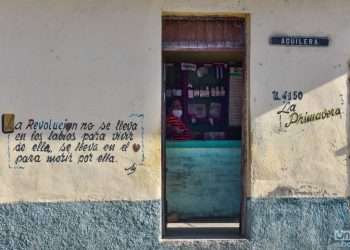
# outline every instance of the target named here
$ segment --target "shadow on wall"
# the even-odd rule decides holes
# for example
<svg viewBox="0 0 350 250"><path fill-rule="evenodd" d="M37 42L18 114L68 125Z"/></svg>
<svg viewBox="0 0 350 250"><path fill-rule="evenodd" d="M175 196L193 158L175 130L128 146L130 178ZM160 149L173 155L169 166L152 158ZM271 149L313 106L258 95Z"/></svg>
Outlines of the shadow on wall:
<svg viewBox="0 0 350 250"><path fill-rule="evenodd" d="M339 58L337 62L336 60L327 61L326 54L330 57L330 53L324 53L319 56L316 53L308 55L304 50L306 48L297 48L301 51L291 51L286 48L276 48L280 50L285 49L285 51L280 51L281 56L273 59L267 59L267 62L263 63L258 63L258 66L253 66L260 68L257 72L256 76L257 80L252 79L251 86L252 91L251 93L252 103L254 107L253 114L253 118L256 118L277 109L284 105L280 102L276 101L272 103L267 99L261 99L259 98L269 96L274 97L272 91L278 91L280 98L284 90L298 90L303 91L304 95L315 90L340 77L348 74L348 67L347 63L339 63ZM286 58L293 58L297 58L297 60L294 64L288 63ZM274 79L265 76L267 71L275 72L273 74ZM319 64L315 65L315 61L307 58L317 58ZM301 55L298 53L305 53L305 55ZM318 70L309 70L316 68ZM280 88L276 87L280 84ZM261 86L265 86L262 90ZM292 76L289 78L285 76Z"/></svg>
<svg viewBox="0 0 350 250"><path fill-rule="evenodd" d="M304 93L313 91L335 80L341 79L341 93L338 93L339 89L335 85L335 90L344 100L341 104L341 109L342 113L341 119L347 119L342 121L340 129L346 129L345 134L341 131L340 135L347 136L340 141L343 143L336 148L327 147L327 156L333 156L339 159L339 165L332 166L324 165L327 170L327 174L332 174L332 169L341 168L341 174L347 176L338 176L345 179L346 185L346 197L340 197L336 194L329 194L327 189L314 183L305 183L299 186L288 185L288 183L283 183L275 188L267 194L267 197L260 199L251 199L248 205L248 226L247 230L254 249L338 249L340 242L335 239L334 234L337 230L348 230L350 226L350 137L349 133L350 129L350 60L347 64L346 59L342 59L344 64L341 66L337 66L330 64L334 62L323 61L323 68L327 64L329 69L327 74L321 69L315 70L315 74L320 72L316 83L312 77L313 72L307 72L302 83L311 82L303 89ZM311 134L317 138L314 141L310 139L310 143L305 147L315 147L311 149L317 149L320 142L319 138L326 135L322 131L316 130ZM316 167L310 170L317 172L314 174L320 177L325 184L330 177L325 175L320 175ZM315 151L315 155L310 156L311 160L317 160L315 156L322 155L325 151ZM318 101L327 103L327 98L321 99L319 95L315 95L315 101ZM302 149L298 153L303 156L304 145L301 145ZM285 235L294 240L286 240ZM306 166L300 166L300 170L308 167ZM323 92L323 96L327 96L328 92ZM315 162L315 166L324 162ZM274 149L279 150L275 143ZM331 132L336 132L333 126ZM329 87L326 91L333 91ZM347 104L345 102L347 96ZM333 125L329 124L329 128Z"/></svg>
<svg viewBox="0 0 350 250"><path fill-rule="evenodd" d="M349 28L345 24L329 30L324 34L330 38L330 46L321 48L301 47L266 46L263 51L254 51L256 45L252 38L252 48L250 62L250 86L251 126L252 146L257 150L252 152L260 155L261 159L252 155L254 171L252 169L252 186L258 181L263 186L265 182L270 182L272 188L265 186L269 197L315 196L320 197L339 196L340 192L344 195L346 182L346 196L350 196L350 138L344 138L344 131L336 132L337 127L331 125L333 118L328 120L324 126L320 124L316 126L301 125L289 134L283 133L291 128L285 128L276 112L292 113L293 103L297 106L296 110L304 117L330 108L340 108L342 114L336 118L343 120L336 123L343 130L346 122L346 134L350 130L349 104L341 104L338 98L349 99L350 94L347 89L350 84L345 88L345 79L350 73L348 52L345 48L350 41L348 36ZM341 187L337 183L339 175L333 175L332 183L327 180L332 172L331 167L326 163L338 161L342 168L341 173L342 182ZM282 95L287 92L301 93L301 98L282 99ZM265 194L265 192L252 187L252 195ZM300 138L307 146L305 151L302 144L296 141ZM284 109L284 105L289 99L291 104ZM264 128L265 124L272 127L269 131ZM291 177L285 184L280 180ZM323 129L325 127L329 135L325 136ZM325 22L330 21L331 17L325 17ZM331 137L335 131L337 139ZM271 162L270 166L263 164L266 162ZM320 30L326 30L320 24ZM273 182L282 185L276 187ZM320 171L314 172L321 165ZM327 99L328 91L332 92ZM320 142L329 144L323 146ZM279 171L272 171L273 167ZM265 166L254 167L260 164ZM284 116L290 118L289 114ZM272 138L271 141L265 140ZM318 174L321 178L317 179ZM335 168L340 166L331 166Z"/></svg>
<svg viewBox="0 0 350 250"><path fill-rule="evenodd" d="M346 165L346 181L347 183L345 193L346 191L345 197L349 198L349 209L350 207L350 138L349 134L350 128L350 111L349 107L350 103L350 59L346 64L345 59L343 64L331 64L334 62L323 62L323 69L328 68L328 70L321 70L305 72L305 74L301 74L304 78L302 81L299 75L298 78L303 84L299 84L302 86L307 85L303 90L305 94L323 86L341 77L346 78L346 87L343 93L339 94L342 100L340 104L342 107L343 114L342 119L346 119L345 124L346 143L344 147L337 149L330 153L335 155L335 157L340 157L342 166ZM319 197L338 196L336 193L329 193L326 189L321 186L315 185L311 183L303 183L299 186L280 185L267 194L268 197L282 197L305 196L315 196ZM277 105L284 106L279 102L274 102L274 107L270 106L271 110ZM315 73L319 74L316 78L316 80L312 79ZM346 99L348 103L344 103ZM309 84L305 83L309 81Z"/></svg>
<svg viewBox="0 0 350 250"><path fill-rule="evenodd" d="M349 53L347 49L350 39L348 35L350 31L348 24L350 19L347 16L339 20L339 24L331 28L326 28L327 25L334 23L334 16L327 15L322 17L322 22L316 23L314 29L325 32L321 36L326 36L330 38L330 42L328 47L288 47L269 45L260 50L253 47L258 46L262 46L262 44L256 44L255 36L266 35L265 33L258 34L258 29L250 35L254 35L251 40L251 49L250 70L252 73L250 79L252 104L254 103L253 117L258 117L278 108L280 106L278 102L271 103L261 97L271 96L271 91L276 90L280 91L289 90L297 90L298 86L306 94L339 77L347 74L348 70L347 63ZM318 15L324 11L324 5L316 6L312 2L302 2L311 9L313 13ZM289 1L288 5L291 5L284 12L274 13L274 15L280 17L283 21L284 15L288 15L289 8L293 5L295 9L299 9L301 4L297 1L293 2ZM271 35L281 34L278 30L272 30ZM302 20L293 20L301 23L302 25ZM262 10L265 7L261 6ZM258 21L256 19L253 23ZM263 103L268 105L262 105Z"/></svg>
<svg viewBox="0 0 350 250"><path fill-rule="evenodd" d="M350 112L349 108L350 102L350 93L349 89L350 85L350 61L349 59L348 63L347 92L346 94L348 103L346 105L345 116L346 114L346 127L347 145L344 147L336 151L335 154L337 156L344 156L347 158L345 159L346 163L347 173L348 183L346 191L346 195L349 201L349 209L350 207L350 138L349 134L350 128Z"/></svg>

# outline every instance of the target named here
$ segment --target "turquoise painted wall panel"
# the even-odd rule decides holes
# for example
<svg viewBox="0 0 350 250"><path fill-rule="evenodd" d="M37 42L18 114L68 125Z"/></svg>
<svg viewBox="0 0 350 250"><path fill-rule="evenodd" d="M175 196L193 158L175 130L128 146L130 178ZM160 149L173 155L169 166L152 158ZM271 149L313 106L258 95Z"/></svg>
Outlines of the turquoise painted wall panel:
<svg viewBox="0 0 350 250"><path fill-rule="evenodd" d="M166 164L167 168L166 177L166 187L167 211L170 218L184 220L202 218L208 218L239 217L240 213L241 181L240 173L241 159L241 145L239 141L198 141L176 142L168 142L166 149Z"/></svg>

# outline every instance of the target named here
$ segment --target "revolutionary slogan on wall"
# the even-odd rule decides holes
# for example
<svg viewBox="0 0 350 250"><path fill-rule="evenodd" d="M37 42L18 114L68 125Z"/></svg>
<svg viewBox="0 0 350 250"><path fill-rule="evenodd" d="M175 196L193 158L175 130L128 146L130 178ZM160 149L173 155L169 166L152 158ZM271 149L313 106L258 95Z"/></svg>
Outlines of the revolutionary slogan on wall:
<svg viewBox="0 0 350 250"><path fill-rule="evenodd" d="M126 119L122 119L114 121L87 121L77 122L66 119L62 120L55 120L51 119L45 120L31 118L23 121L16 121L14 133L8 135L8 168L14 168L21 169L43 165L49 167L72 166L70 167L97 166L109 166L113 167L118 166L120 161L129 160L130 164L125 168L126 174L133 174L136 170L138 165L142 165L144 161L144 135L143 120L144 116L141 114L132 114Z"/></svg>

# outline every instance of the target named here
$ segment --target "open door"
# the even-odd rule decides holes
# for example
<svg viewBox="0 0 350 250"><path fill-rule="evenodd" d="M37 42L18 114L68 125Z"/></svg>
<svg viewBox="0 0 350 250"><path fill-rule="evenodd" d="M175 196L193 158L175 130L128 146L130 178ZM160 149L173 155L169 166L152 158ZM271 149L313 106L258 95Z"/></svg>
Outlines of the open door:
<svg viewBox="0 0 350 250"><path fill-rule="evenodd" d="M238 234L240 229L242 181L241 177L242 153L242 108L244 92L244 59L245 54L244 37L244 19L235 17L172 17L163 17L163 92L164 97L163 110L163 125L164 129L163 138L163 183L164 187L163 194L164 229L166 236L175 237L233 237Z"/></svg>

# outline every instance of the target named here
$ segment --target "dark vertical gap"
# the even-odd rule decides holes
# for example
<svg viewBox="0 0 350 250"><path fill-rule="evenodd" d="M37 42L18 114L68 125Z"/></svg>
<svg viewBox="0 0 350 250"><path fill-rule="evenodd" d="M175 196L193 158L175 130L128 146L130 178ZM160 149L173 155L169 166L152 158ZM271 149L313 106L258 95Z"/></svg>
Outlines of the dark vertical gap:
<svg viewBox="0 0 350 250"><path fill-rule="evenodd" d="M167 208L166 207L166 166L165 161L166 157L165 144L165 92L165 65L163 51L161 54L161 211L162 215L161 222L161 231L162 229L161 235L163 239L166 235L167 216L166 215ZM161 20L162 30L166 30L164 19L163 21L163 17ZM161 35L161 39L162 39L161 43L163 43L163 38L165 34L163 32Z"/></svg>
<svg viewBox="0 0 350 250"><path fill-rule="evenodd" d="M250 166L250 102L250 85L248 82L249 67L248 65L249 61L248 61L250 45L250 33L248 35L248 31L250 32L250 26L248 30L246 25L250 25L249 16L246 16L244 22L242 26L243 30L242 32L243 40L245 51L243 62L243 68L244 72L243 77L243 89L244 95L242 99L242 119L241 123L242 131L242 152L241 175L241 205L240 228L240 235L243 237L247 237L247 227L246 223L247 219L247 185L251 185L248 181L248 169Z"/></svg>

